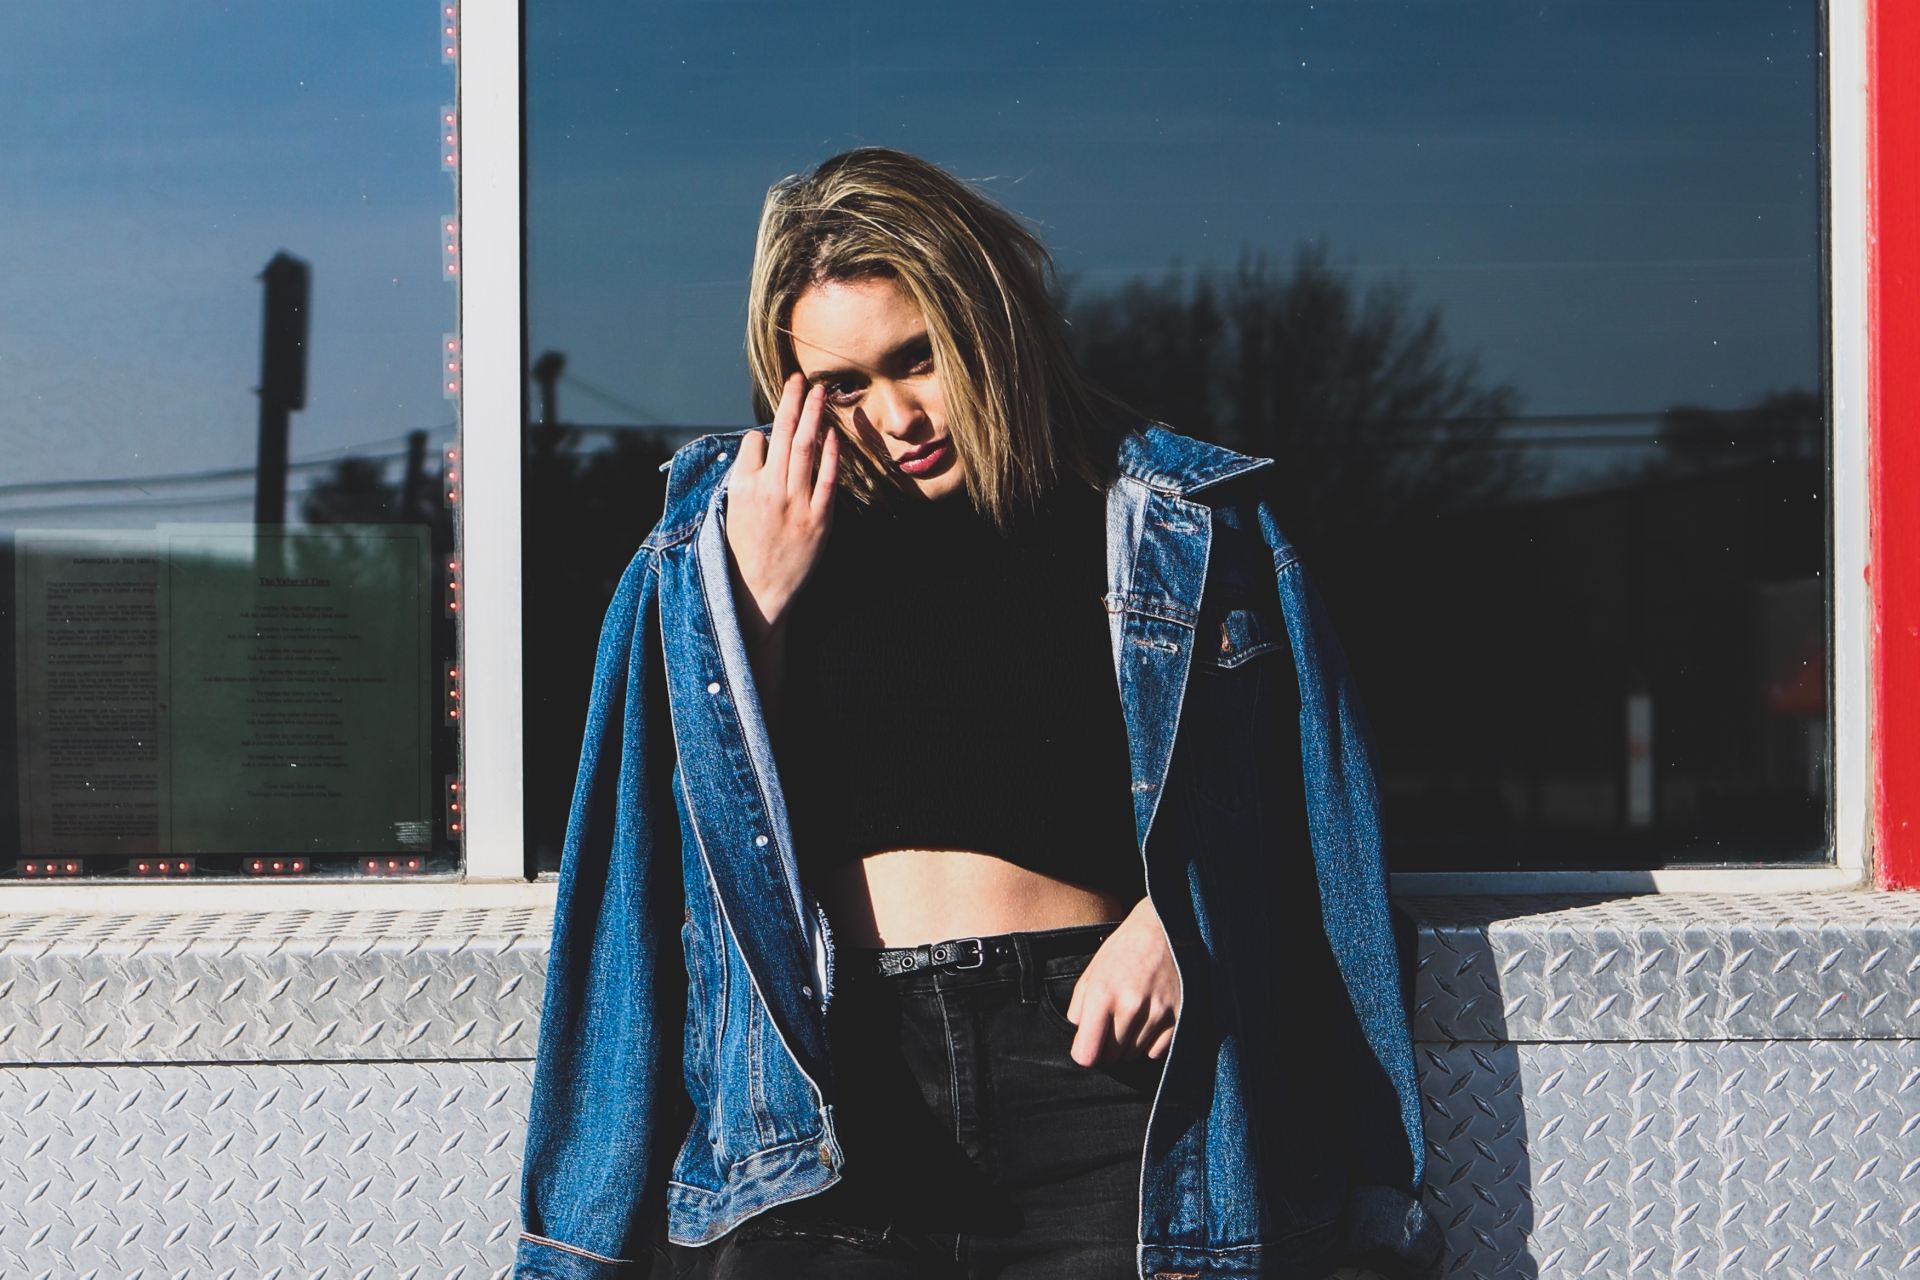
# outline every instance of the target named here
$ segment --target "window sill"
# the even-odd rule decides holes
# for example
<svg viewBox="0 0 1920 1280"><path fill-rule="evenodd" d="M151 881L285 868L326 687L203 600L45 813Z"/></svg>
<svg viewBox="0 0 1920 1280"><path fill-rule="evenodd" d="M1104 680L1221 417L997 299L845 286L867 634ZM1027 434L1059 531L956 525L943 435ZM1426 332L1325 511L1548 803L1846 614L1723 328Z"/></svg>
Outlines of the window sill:
<svg viewBox="0 0 1920 1280"><path fill-rule="evenodd" d="M118 895L61 888L84 907L16 906L40 893L12 892L0 930L0 1064L385 1060L532 1060L540 1013L556 885L551 881L515 884L229 886L244 896L236 906L217 906L211 885L180 896L143 884ZM1414 1037L1424 1044L1913 1039L1920 1030L1920 1003L1908 988L1920 965L1920 893L1867 891L1405 896L1397 906L1418 925ZM266 890L291 900L270 905Z"/></svg>
<svg viewBox="0 0 1920 1280"><path fill-rule="evenodd" d="M294 878L158 883L119 880L0 885L0 917L21 914L146 914L309 911L414 911L438 909L544 909L550 919L555 899L557 879L492 881L451 877L409 877L405 879L368 878L299 880Z"/></svg>
<svg viewBox="0 0 1920 1280"><path fill-rule="evenodd" d="M1502 870L1394 873L1390 878L1394 896L1604 893L1790 893L1828 891L1870 890L1871 886L1863 870L1857 866L1813 865L1794 867L1738 867L1708 866L1653 870L1599 871L1566 870L1550 871Z"/></svg>
<svg viewBox="0 0 1920 1280"><path fill-rule="evenodd" d="M1920 970L1920 893L1863 890L1854 892L1523 895L1401 898L1397 906L1418 924L1419 956L1415 984L1414 1039L1426 1043L1533 1043L1911 1040L1920 1034L1920 1000L1915 999L1911 976Z"/></svg>

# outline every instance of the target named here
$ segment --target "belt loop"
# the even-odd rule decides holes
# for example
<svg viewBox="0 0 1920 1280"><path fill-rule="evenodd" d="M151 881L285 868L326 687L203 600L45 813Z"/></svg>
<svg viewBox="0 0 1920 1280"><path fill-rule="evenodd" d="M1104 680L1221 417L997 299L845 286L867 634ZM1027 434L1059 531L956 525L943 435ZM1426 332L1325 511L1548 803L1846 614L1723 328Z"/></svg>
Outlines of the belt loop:
<svg viewBox="0 0 1920 1280"><path fill-rule="evenodd" d="M1034 1004L1041 998L1041 978L1040 967L1034 956L1031 937L1027 931L1014 931L1010 935L1019 964L1019 991L1022 1004Z"/></svg>

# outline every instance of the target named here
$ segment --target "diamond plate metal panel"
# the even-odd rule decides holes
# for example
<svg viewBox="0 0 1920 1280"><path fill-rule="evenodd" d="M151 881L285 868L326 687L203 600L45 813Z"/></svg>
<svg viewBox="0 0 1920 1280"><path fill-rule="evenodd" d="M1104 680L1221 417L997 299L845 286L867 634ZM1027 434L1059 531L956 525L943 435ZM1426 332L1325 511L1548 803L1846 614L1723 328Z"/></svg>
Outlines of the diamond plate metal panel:
<svg viewBox="0 0 1920 1280"><path fill-rule="evenodd" d="M46 1062L114 1063L192 1061L530 1059L534 1053L551 913L515 908L435 911L358 911L17 916L0 918L0 1064Z"/></svg>
<svg viewBox="0 0 1920 1280"><path fill-rule="evenodd" d="M1920 1274L1920 1046L1911 1041L1746 1041L1730 1043L1555 1044L1419 1046L1430 1156L1427 1202L1447 1232L1450 1276L1505 1280L1510 1277L1899 1277Z"/></svg>
<svg viewBox="0 0 1920 1280"><path fill-rule="evenodd" d="M1920 1037L1920 894L1860 893L1638 895L1622 897L1417 899L1402 903L1421 923L1414 1035L1426 1041L1538 1042L1910 1038Z"/></svg>
<svg viewBox="0 0 1920 1280"><path fill-rule="evenodd" d="M0 1276L8 1280L75 1280L126 1276L370 1280L508 1276L518 1229L518 1176L530 1070L524 1063L329 1063L0 1069Z"/></svg>
<svg viewBox="0 0 1920 1280"><path fill-rule="evenodd" d="M0 1280L121 1275L506 1277L517 1231L517 1176L551 915L518 907L486 910L54 915L0 917ZM1428 1199L1448 1233L1450 1276L1893 1276L1920 1272L1920 895L1805 894L1415 900L1402 903L1421 922L1415 1031L1431 1154Z"/></svg>

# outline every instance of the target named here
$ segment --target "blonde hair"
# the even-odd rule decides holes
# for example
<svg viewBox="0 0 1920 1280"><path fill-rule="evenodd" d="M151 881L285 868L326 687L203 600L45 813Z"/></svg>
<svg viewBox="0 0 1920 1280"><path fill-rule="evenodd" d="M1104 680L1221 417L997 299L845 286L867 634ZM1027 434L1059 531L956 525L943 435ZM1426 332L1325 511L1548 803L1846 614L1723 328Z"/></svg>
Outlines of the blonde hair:
<svg viewBox="0 0 1920 1280"><path fill-rule="evenodd" d="M1046 288L1054 267L1048 251L1015 215L936 165L896 149L864 146L832 156L806 174L786 177L768 189L759 223L750 283L746 344L757 421L770 421L787 377L798 368L789 329L794 302L814 285L882 278L894 280L922 312L940 381L948 428L975 507L1004 529L1070 474L1101 490L1112 481L1114 451L1096 446L1102 436L1130 428L1141 416L1082 375L1067 345L1065 325ZM839 481L862 501L907 487L855 432L843 431Z"/></svg>

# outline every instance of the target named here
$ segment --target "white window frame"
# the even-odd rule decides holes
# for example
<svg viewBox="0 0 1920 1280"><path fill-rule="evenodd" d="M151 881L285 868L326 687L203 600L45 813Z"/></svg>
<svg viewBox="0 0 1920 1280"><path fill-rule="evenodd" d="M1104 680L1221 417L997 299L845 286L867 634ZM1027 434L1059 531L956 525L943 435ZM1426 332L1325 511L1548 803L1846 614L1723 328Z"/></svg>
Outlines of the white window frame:
<svg viewBox="0 0 1920 1280"><path fill-rule="evenodd" d="M459 651L463 711L460 749L463 803L462 872L389 881L377 878L139 882L119 881L0 885L0 912L240 911L529 907L551 912L555 887L525 877L522 767L520 431L523 392L520 0L465 0L457 6L458 189L460 378L459 413L461 612ZM425 336L420 358L431 355Z"/></svg>
<svg viewBox="0 0 1920 1280"><path fill-rule="evenodd" d="M526 363L523 350L520 0L470 0L463 6L460 72L463 152L460 172L462 256L461 319L464 362L461 409L464 474L461 515L463 569L461 641L463 721L461 755L466 821L463 825L464 884L526 884L523 771L521 435Z"/></svg>
<svg viewBox="0 0 1920 1280"><path fill-rule="evenodd" d="M365 879L0 885L0 911L287 910L528 907L551 911L556 877L525 875L521 461L524 383L520 0L467 0L459 6L459 230L461 581L463 872L384 883ZM1868 199L1867 0L1832 0L1828 7L1828 264L1833 421L1832 532L1835 863L1811 867L1687 868L1650 871L1492 871L1402 872L1392 877L1395 894L1683 891L1778 892L1865 887L1868 881L1871 811L1868 471Z"/></svg>

